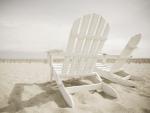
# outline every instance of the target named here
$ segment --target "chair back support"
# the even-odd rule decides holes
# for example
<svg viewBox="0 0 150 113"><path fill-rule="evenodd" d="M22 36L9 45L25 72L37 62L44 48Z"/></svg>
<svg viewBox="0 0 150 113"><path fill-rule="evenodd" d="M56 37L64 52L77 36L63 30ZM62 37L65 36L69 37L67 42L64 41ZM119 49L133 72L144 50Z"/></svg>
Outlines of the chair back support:
<svg viewBox="0 0 150 113"><path fill-rule="evenodd" d="M65 54L65 57L63 65L62 74L66 76L78 75L84 75L92 72L95 67L97 59L98 54L101 50L106 40L107 35L109 31L109 25L105 20L104 18L98 15L94 14L88 14L76 20L74 23L70 33L70 36Z"/></svg>
<svg viewBox="0 0 150 113"><path fill-rule="evenodd" d="M138 35L134 35L129 41L126 46L121 53L119 57L119 59L117 59L117 60L113 66L112 66L110 71L112 72L116 72L120 70L121 67L122 69L123 65L124 65L131 54L137 47L137 46L139 43L141 39L141 34L136 34Z"/></svg>

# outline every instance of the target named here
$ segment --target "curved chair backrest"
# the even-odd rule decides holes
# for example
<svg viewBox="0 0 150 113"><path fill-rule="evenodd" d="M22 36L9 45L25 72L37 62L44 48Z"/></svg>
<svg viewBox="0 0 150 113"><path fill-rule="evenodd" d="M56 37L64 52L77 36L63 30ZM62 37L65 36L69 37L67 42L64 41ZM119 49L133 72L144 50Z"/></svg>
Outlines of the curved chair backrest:
<svg viewBox="0 0 150 113"><path fill-rule="evenodd" d="M96 62L97 60L97 56L99 52L102 48L106 39L107 35L109 31L109 25L105 20L104 18L98 15L94 14L88 14L76 20L74 23L70 33L70 36L65 54L66 55L64 61L62 72L63 75L68 75L68 76L84 74L91 73L95 67Z"/></svg>
<svg viewBox="0 0 150 113"><path fill-rule="evenodd" d="M135 35L131 38L126 46L121 53L119 57L119 59L117 59L116 63L112 66L110 71L112 72L116 72L120 70L121 67L122 69L122 67L126 62L126 61L131 54L137 47L137 46L139 43L141 39L141 34L136 34L138 35Z"/></svg>

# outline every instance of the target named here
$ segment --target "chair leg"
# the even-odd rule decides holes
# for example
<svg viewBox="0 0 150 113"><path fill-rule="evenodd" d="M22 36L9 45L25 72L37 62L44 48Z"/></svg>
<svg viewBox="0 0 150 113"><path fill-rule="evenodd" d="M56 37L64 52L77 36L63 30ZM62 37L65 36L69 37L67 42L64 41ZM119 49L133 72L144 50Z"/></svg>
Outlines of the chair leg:
<svg viewBox="0 0 150 113"><path fill-rule="evenodd" d="M58 85L59 90L61 93L65 101L69 107L74 108L74 102L71 96L67 90L68 89L65 89L64 85Z"/></svg>
<svg viewBox="0 0 150 113"><path fill-rule="evenodd" d="M57 73L53 70L53 74L52 75L53 75L53 77L56 81L58 88L65 101L68 104L69 107L74 108L74 102L71 96L65 87L61 79L60 79L60 77L57 75ZM53 69L53 68L52 68Z"/></svg>
<svg viewBox="0 0 150 113"><path fill-rule="evenodd" d="M54 80L53 79L53 72L50 72L51 76L50 74L50 81Z"/></svg>

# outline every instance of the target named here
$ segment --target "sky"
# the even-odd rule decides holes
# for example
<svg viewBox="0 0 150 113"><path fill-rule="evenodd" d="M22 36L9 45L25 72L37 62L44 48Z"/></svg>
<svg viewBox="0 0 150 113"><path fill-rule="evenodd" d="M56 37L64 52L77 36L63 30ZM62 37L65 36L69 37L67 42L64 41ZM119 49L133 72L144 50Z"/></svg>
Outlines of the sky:
<svg viewBox="0 0 150 113"><path fill-rule="evenodd" d="M93 13L97 13L95 14L101 15L109 22L110 26L110 31L106 42L102 51L107 54L119 54L126 44L130 38L136 34L141 33L142 35L142 39L137 48L132 55L136 57L150 57L150 43L149 45L150 39L150 0L0 0L0 52L4 53L7 52L43 52L52 49L61 49L65 50L69 36L69 33L72 26L74 20L86 14Z"/></svg>

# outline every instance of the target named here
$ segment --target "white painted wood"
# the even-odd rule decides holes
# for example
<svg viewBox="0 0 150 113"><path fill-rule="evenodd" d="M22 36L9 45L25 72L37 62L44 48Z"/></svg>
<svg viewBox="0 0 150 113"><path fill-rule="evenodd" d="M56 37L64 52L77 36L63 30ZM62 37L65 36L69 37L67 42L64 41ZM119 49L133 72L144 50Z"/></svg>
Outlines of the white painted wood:
<svg viewBox="0 0 150 113"><path fill-rule="evenodd" d="M90 53L92 56L97 56L99 52L99 50L100 52L106 40L107 35L109 31L109 26L107 23L105 26L105 30L104 27L101 31L101 33L103 29L103 35L98 37L97 35L96 37L93 41L93 44L91 48ZM94 70L96 65L97 59L93 58L94 59L89 59L88 62L89 62L86 67L88 68L85 68L85 72L86 70L93 71ZM105 25L103 24L102 24L100 25ZM102 17L101 19L103 19Z"/></svg>
<svg viewBox="0 0 150 113"><path fill-rule="evenodd" d="M53 69L53 74L54 78L56 81L58 88L65 100L68 105L73 108L74 106L74 102L71 96L68 92L64 86L63 82L62 81L55 71Z"/></svg>
<svg viewBox="0 0 150 113"><path fill-rule="evenodd" d="M102 91L102 83L98 83L98 84L84 85L78 86L67 87L67 89L70 93L74 93L82 91L95 90L97 89Z"/></svg>
<svg viewBox="0 0 150 113"><path fill-rule="evenodd" d="M65 85L58 85L59 90L64 98L66 102L69 106L70 107L74 108L75 105L73 100L72 97L64 86Z"/></svg>
<svg viewBox="0 0 150 113"><path fill-rule="evenodd" d="M99 23L100 16L99 16L95 14L94 13L91 17L91 20L89 24L89 28L87 32L87 37L86 37L84 46L83 50L83 54L87 56L94 56L91 51L93 51L90 49L94 49L92 47L94 40L95 38L96 40L95 32L96 32L98 21ZM87 73L91 72L92 65L91 64L91 60L93 59L82 59L86 61L81 64L83 66L82 71L83 73Z"/></svg>
<svg viewBox="0 0 150 113"><path fill-rule="evenodd" d="M102 83L102 88L103 92L113 97L118 97L119 94L116 92L116 90L107 84L106 83Z"/></svg>
<svg viewBox="0 0 150 113"><path fill-rule="evenodd" d="M89 36L88 38L87 36L86 45L84 49L86 50L84 51L88 51L87 55L89 55L93 57L97 56L98 55L98 51L101 51L99 47L99 45L101 45L100 41L101 42L102 35L101 35L104 28L104 24L106 24L102 22L105 22L102 17L98 17L94 15L96 17L94 18L93 16L93 20L91 24L91 25L95 26L94 29L96 30L90 31L92 28L93 27L90 27L91 29L90 28L88 32ZM84 63L83 65L82 63L83 69L84 74L86 71L87 73L93 71L94 68L96 64L97 59L96 58L93 58L89 59L85 59L86 64ZM87 50L88 45L89 47ZM84 54L87 52L83 53ZM96 23L97 21L97 25Z"/></svg>
<svg viewBox="0 0 150 113"><path fill-rule="evenodd" d="M125 81L128 80L133 77L130 75L123 77L120 76L115 73L118 72L119 72L123 65L127 62L126 61L131 54L137 47L138 44L141 39L141 34L136 34L138 35L133 36L129 41L121 53L115 64L111 67L109 67L105 65L102 66L102 65L97 66L97 71L99 68L99 70L101 73L101 76L112 81L117 83L120 84L128 86L133 86L136 84L134 84L129 81ZM106 71L107 74L104 74L105 72L101 72L102 71L100 70ZM125 70L121 70L123 73L127 73L123 71Z"/></svg>
<svg viewBox="0 0 150 113"><path fill-rule="evenodd" d="M70 33L70 38L69 38L67 47L66 52L65 60L63 66L62 72L63 74L67 74L67 72L68 72L70 68L69 67L70 63L70 59L72 59L72 57L69 57L73 52L75 45L76 38L79 28L81 19L80 18L76 20L73 25Z"/></svg>
<svg viewBox="0 0 150 113"><path fill-rule="evenodd" d="M70 37L67 48L66 55L63 67L63 73L64 75L68 74L68 76L72 75L78 75L92 72L96 64L97 58L93 58L98 54L99 49L101 49L104 42L104 40L103 40L106 36L104 36L105 34L106 35L107 28L107 24L105 20L102 17L95 14L88 14L90 15L86 15L76 21L75 22L71 31L70 36ZM102 37L102 40L101 39ZM74 56L75 55L77 56Z"/></svg>
<svg viewBox="0 0 150 113"><path fill-rule="evenodd" d="M52 71L53 73L52 64L52 56L50 52L47 52L47 57L50 70L50 80L51 82L53 78L53 74Z"/></svg>
<svg viewBox="0 0 150 113"><path fill-rule="evenodd" d="M99 69L96 69L96 71L100 76L113 82L116 83L126 86L136 87L136 85L134 82L127 80L121 78L123 77L120 77L115 74L111 73L111 72Z"/></svg>
<svg viewBox="0 0 150 113"><path fill-rule="evenodd" d="M107 39L108 33L110 29L110 28L109 24L106 24L104 30L103 28L103 33L102 37L100 41L100 45L99 43L97 50L98 52L100 50L101 52L102 47L103 47L105 42Z"/></svg>
<svg viewBox="0 0 150 113"><path fill-rule="evenodd" d="M82 19L81 17L81 24L80 28L79 35L77 38L77 42L75 50L75 54L80 55L84 54L82 52L82 47L84 47L84 41L86 37L86 33L88 29L88 27L90 20L91 15L85 15L85 17L84 15ZM70 74L78 74L78 70L80 66L79 67L80 63L80 56L78 56L74 58L72 62L71 67Z"/></svg>
<svg viewBox="0 0 150 113"><path fill-rule="evenodd" d="M49 62L53 71L53 77L56 82L61 93L66 102L70 107L74 107L74 102L70 94L70 93L74 93L78 91L92 90L96 90L102 91L103 88L103 91L112 96L116 96L113 89L110 88L105 85L102 85L102 80L98 74L99 73L93 73L93 71L94 67L95 69L97 58L98 60L98 52L101 51L102 48L106 39L109 30L109 26L106 22L102 17L95 14L88 14L90 15L86 15L81 18L77 19L73 25L71 32L70 31L70 36L65 54L65 59L63 64L62 75L69 78L70 77L74 75L75 79L78 75L79 76L81 77L86 75L87 77L90 73L93 77L93 74L96 75L97 78L99 83L87 85L80 86L66 87L64 85L62 81L60 76L58 76L58 75L53 68L52 62ZM53 57L48 57L51 58Z"/></svg>
<svg viewBox="0 0 150 113"><path fill-rule="evenodd" d="M100 83L101 81L102 83L102 80L100 76L97 72L94 72L96 76Z"/></svg>
<svg viewBox="0 0 150 113"><path fill-rule="evenodd" d="M120 69L126 62L128 58L135 49L136 47L137 49L137 46L141 39L141 34L138 34L136 35L131 38L126 46L121 53L119 58L113 66L112 66L110 71L112 72L116 72L120 70Z"/></svg>

